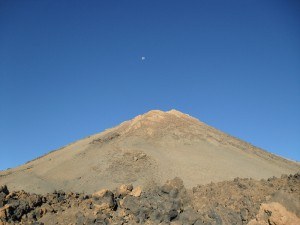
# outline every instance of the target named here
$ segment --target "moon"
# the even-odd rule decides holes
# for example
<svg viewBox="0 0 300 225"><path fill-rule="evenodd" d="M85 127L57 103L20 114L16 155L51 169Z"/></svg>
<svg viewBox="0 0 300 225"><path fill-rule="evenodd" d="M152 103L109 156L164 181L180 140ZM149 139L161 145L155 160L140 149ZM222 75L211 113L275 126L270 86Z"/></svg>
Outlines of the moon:
<svg viewBox="0 0 300 225"><path fill-rule="evenodd" d="M143 61L147 58L144 56L142 56L141 59Z"/></svg>

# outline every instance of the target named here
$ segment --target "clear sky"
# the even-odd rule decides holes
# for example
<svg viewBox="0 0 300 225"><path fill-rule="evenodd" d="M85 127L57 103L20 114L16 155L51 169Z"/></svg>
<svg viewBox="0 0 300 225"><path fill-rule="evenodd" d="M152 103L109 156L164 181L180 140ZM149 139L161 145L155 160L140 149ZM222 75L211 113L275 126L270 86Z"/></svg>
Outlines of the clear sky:
<svg viewBox="0 0 300 225"><path fill-rule="evenodd" d="M0 0L0 170L16 166L76 140L101 131L153 109L168 110L174 108L191 115L221 130L281 156L300 161L300 1L282 0L230 0L226 1L202 0L142 0L62 1Z"/></svg>

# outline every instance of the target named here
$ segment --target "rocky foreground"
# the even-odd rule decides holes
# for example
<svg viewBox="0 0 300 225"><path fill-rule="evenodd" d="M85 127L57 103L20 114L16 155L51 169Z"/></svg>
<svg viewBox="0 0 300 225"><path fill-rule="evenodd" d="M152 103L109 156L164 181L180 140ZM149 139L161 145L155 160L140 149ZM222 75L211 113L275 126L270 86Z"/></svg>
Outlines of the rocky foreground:
<svg viewBox="0 0 300 225"><path fill-rule="evenodd" d="M232 181L227 181L198 186L189 191L185 188L181 179L177 178L170 180L163 186L157 186L144 190L140 187L133 188L132 185L123 185L112 191L104 189L91 195L80 193L66 193L62 191L56 191L52 194L40 195L19 191L10 192L6 186L0 187L0 224L51 224L72 224L76 225L91 224L171 224L208 225L235 224L266 225L300 224L300 174L298 174L265 180L242 179L237 178Z"/></svg>

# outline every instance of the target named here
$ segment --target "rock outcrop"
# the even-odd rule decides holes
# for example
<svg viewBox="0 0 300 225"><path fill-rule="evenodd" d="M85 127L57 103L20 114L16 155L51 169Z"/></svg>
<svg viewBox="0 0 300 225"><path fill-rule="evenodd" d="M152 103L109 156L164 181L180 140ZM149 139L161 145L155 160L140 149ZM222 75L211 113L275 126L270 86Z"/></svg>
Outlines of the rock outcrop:
<svg viewBox="0 0 300 225"><path fill-rule="evenodd" d="M49 194L40 195L19 191L10 192L6 186L0 187L0 225L13 224L33 224L37 225L68 224L84 225L95 224L161 224L184 225L212 225L231 224L268 225L299 224L300 208L298 204L300 200L300 174L264 180L243 179L237 178L232 181L227 181L198 186L190 190L185 188L181 179L177 178L168 181L162 186L154 185L146 190L139 186L134 188L131 184L124 184L112 191L104 189L89 195L77 193L59 191ZM289 201L285 201L285 199L294 199ZM283 200L280 196L285 196Z"/></svg>
<svg viewBox="0 0 300 225"><path fill-rule="evenodd" d="M252 220L247 224L250 225L299 225L300 223L300 218L299 218L294 214L290 212L283 206L279 203L275 202L271 202L273 203L262 204L260 208L259 212L255 219Z"/></svg>

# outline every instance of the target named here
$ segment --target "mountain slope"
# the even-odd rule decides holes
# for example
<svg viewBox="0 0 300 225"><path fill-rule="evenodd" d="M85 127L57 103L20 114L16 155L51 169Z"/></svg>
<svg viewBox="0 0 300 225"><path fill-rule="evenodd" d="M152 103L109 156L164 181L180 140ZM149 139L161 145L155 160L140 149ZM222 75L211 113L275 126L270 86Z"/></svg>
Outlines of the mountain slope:
<svg viewBox="0 0 300 225"><path fill-rule="evenodd" d="M300 168L299 164L292 162L269 153L215 129L186 114L173 110L166 112L154 110L123 123L118 126L100 133L78 141L42 157L16 168L0 172L0 184L7 184L11 190L18 190L23 189L30 192L41 193L50 192L56 189L62 189L68 191L83 191L91 193L102 188L114 188L123 183L131 183L135 185L150 186L154 183L160 184L177 176L182 178L186 186L190 187L214 181L220 181L240 177L264 178L299 172Z"/></svg>

